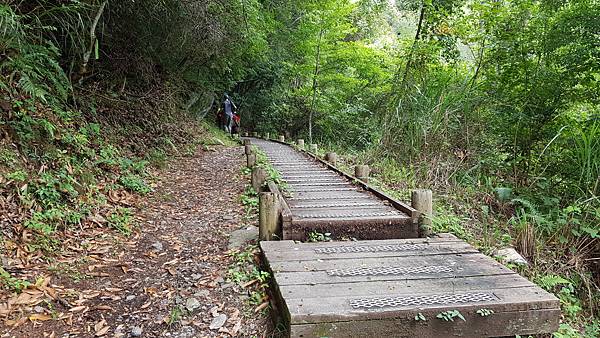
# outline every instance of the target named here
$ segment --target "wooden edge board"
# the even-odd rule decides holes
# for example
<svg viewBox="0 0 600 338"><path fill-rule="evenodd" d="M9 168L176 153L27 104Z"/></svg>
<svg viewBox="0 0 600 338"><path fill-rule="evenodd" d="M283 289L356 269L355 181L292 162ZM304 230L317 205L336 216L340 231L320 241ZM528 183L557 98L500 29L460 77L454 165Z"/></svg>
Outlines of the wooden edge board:
<svg viewBox="0 0 600 338"><path fill-rule="evenodd" d="M331 260L342 259L358 259L372 257L399 257L432 256L452 254L460 254L479 253L475 250L466 246L462 249L449 249L445 251L433 252L412 251L398 252L379 252L371 253L373 252L355 253L343 253L327 258ZM323 255L312 253L314 252L284 252L280 253L274 253L269 255L268 259L270 262L287 261L311 261L317 259L323 259Z"/></svg>
<svg viewBox="0 0 600 338"><path fill-rule="evenodd" d="M312 250L324 247L336 247L357 246L390 245L418 244L435 245L457 243L468 245L466 242L458 238L454 235L446 233L440 233L427 238L397 239L366 241L343 241L321 242L310 242L306 243L289 240L262 242L261 244L267 252L282 250L299 250Z"/></svg>
<svg viewBox="0 0 600 338"><path fill-rule="evenodd" d="M457 318L452 322L436 318L436 312L426 312L421 314L428 319L424 321L416 321L413 315L377 320L338 321L329 323L307 324L294 324L290 326L289 337L309 338L316 337L344 338L384 337L395 338L425 338L458 337L467 338L524 336L542 333L552 333L559 329L560 308L551 309L529 310L524 311L512 310L495 313L489 316L483 317L475 312L462 313L466 321Z"/></svg>

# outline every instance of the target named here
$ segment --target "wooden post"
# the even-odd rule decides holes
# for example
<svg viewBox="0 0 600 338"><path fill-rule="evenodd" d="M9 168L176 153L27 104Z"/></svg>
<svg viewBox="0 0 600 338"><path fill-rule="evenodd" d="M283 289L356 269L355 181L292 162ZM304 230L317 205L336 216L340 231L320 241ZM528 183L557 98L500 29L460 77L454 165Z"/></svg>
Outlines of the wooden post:
<svg viewBox="0 0 600 338"><path fill-rule="evenodd" d="M266 132L268 133L265 133L265 139L269 140L270 138L270 133Z"/></svg>
<svg viewBox="0 0 600 338"><path fill-rule="evenodd" d="M297 141L297 145L298 147L303 149L305 145L304 140L305 139L298 139Z"/></svg>
<svg viewBox="0 0 600 338"><path fill-rule="evenodd" d="M264 241L273 240L273 235L277 233L277 231L279 220L279 199L276 193L268 192L262 192L259 196L259 240Z"/></svg>
<svg viewBox="0 0 600 338"><path fill-rule="evenodd" d="M247 145L251 145L251 140L249 139L244 139L244 143L245 147Z"/></svg>
<svg viewBox="0 0 600 338"><path fill-rule="evenodd" d="M317 154L318 145L316 144L311 144L310 147L310 152L314 153L312 154Z"/></svg>
<svg viewBox="0 0 600 338"><path fill-rule="evenodd" d="M266 179L267 175L266 170L263 168L258 167L254 167L252 171L251 178L251 184L254 189L256 192L260 192L260 189L263 185Z"/></svg>
<svg viewBox="0 0 600 338"><path fill-rule="evenodd" d="M244 146L245 150L245 155L248 155L253 153L252 148L252 146L250 145L246 145Z"/></svg>
<svg viewBox="0 0 600 338"><path fill-rule="evenodd" d="M253 137L257 137L258 135L258 133L256 132L254 132L252 133Z"/></svg>
<svg viewBox="0 0 600 338"><path fill-rule="evenodd" d="M420 213L419 221L420 229L420 233L421 237L425 237L430 235L432 222L431 218L433 215L432 191L427 189L417 189L412 191L411 198L411 206L415 209Z"/></svg>
<svg viewBox="0 0 600 338"><path fill-rule="evenodd" d="M253 168L255 166L256 162L256 155L254 154L247 154L247 167L249 168Z"/></svg>
<svg viewBox="0 0 600 338"><path fill-rule="evenodd" d="M334 166L336 166L337 160L337 154L333 152L328 152L330 153L326 153L325 157L325 161L326 161L333 165Z"/></svg>
<svg viewBox="0 0 600 338"><path fill-rule="evenodd" d="M281 142L285 142L285 137L284 135L280 135L278 139L280 143Z"/></svg>
<svg viewBox="0 0 600 338"><path fill-rule="evenodd" d="M367 165L358 165L356 166L355 167L355 177L360 180L366 182L368 182L369 171L369 166Z"/></svg>

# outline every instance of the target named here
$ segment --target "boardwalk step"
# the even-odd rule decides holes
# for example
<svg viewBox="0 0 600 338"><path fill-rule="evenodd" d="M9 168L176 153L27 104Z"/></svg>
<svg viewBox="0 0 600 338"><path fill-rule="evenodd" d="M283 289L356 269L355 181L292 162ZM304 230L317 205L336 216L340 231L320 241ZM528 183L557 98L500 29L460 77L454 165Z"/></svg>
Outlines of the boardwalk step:
<svg viewBox="0 0 600 338"><path fill-rule="evenodd" d="M320 243L298 243L290 241L260 242L265 261L271 270L276 284L278 308L286 312L281 316L286 321L291 337L490 337L524 335L554 332L558 327L560 308L558 299L494 260L482 254L461 240L445 235L444 238ZM438 318L440 314L458 311L465 320L454 318L453 322ZM494 313L484 317L477 312L482 309L490 310ZM421 315L426 321L414 320Z"/></svg>

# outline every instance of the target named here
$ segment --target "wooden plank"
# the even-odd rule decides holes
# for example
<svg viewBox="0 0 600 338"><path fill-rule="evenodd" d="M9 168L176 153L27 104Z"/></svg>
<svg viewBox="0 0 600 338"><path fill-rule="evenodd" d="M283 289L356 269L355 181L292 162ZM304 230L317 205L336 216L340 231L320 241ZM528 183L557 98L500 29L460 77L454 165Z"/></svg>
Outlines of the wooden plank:
<svg viewBox="0 0 600 338"><path fill-rule="evenodd" d="M357 258L345 259L323 259L307 261L301 260L272 262L271 266L273 270L281 272L292 272L296 271L300 272L313 271L329 271L335 269L379 268L382 267L404 267L406 268L428 266L447 266L455 270L466 265L475 266L480 266L495 267L501 270L513 271L508 269L503 265L488 257L477 252L471 253L449 254L430 256L424 256L419 255L406 257L374 257L358 259Z"/></svg>
<svg viewBox="0 0 600 338"><path fill-rule="evenodd" d="M508 274L506 275L482 276L475 276L438 279L409 279L394 281L370 281L355 283L317 284L283 285L279 286L283 295L288 299L305 298L309 295L314 298L353 296L384 296L390 294L414 294L415 290L434 290L439 293L448 293L463 292L475 290L483 290L526 287L535 285L517 274Z"/></svg>
<svg viewBox="0 0 600 338"><path fill-rule="evenodd" d="M306 324L292 325L289 332L291 337L299 337L360 338L369 337L412 338L416 337L425 338L456 337L471 338L512 336L519 335L523 336L554 332L558 329L560 314L560 309L552 309L499 312L487 317L482 317L475 313L462 313L467 322L458 319L453 322L448 322L435 318L435 313L431 313L431 317L426 321L415 321L414 316L407 316L377 320L339 321L332 323Z"/></svg>
<svg viewBox="0 0 600 338"><path fill-rule="evenodd" d="M334 210L347 210L351 208L357 212L361 212L368 211L366 212L377 211L385 211L390 210L385 208L385 205L376 203L360 205L356 205L349 203L346 205L324 205L306 204L302 205L295 205L291 206L291 210L297 214L302 213L306 213L313 214L317 213L330 212Z"/></svg>
<svg viewBox="0 0 600 338"><path fill-rule="evenodd" d="M293 216L301 218L336 218L357 217L366 218L377 217L400 216L403 218L409 218L405 214L395 209L386 206L382 204L383 205L375 206L368 208L342 207L331 207L324 210L322 209L294 209Z"/></svg>
<svg viewBox="0 0 600 338"><path fill-rule="evenodd" d="M346 191L333 193L331 192L301 192L293 193L291 199L339 199L362 198L368 198L369 196L362 192L355 190L350 191Z"/></svg>
<svg viewBox="0 0 600 338"><path fill-rule="evenodd" d="M436 274L426 273L417 273L401 275L346 276L342 277L329 275L326 271L313 271L301 272L297 271L291 272L283 272L279 273L275 270L274 278L279 285L295 285L318 284L345 283L351 283L371 281L396 281L426 279L448 279L464 277L499 275L512 275L515 273L505 268L503 269L496 267L467 265L462 267L462 269L451 272L441 272Z"/></svg>
<svg viewBox="0 0 600 338"><path fill-rule="evenodd" d="M471 253L477 253L478 251L467 244L453 243L445 244L433 244L429 250L420 250L420 249L400 251L368 252L349 252L339 253L334 256L316 252L313 250L299 250L270 252L266 256L267 260L272 264L279 261L309 261L321 259L347 259L352 258L359 259L373 257L397 257L420 256L430 256L443 255L455 253L460 253L464 254ZM260 246L263 246L262 241Z"/></svg>
<svg viewBox="0 0 600 338"><path fill-rule="evenodd" d="M378 297L355 297L351 295L340 297L285 299L290 312L291 324L331 322L354 320L360 320L381 319L405 316L412 319L418 312L429 313L429 318L434 318L437 313L451 309L456 309L464 313L469 313L484 308L491 309L498 313L509 311L522 311L559 308L559 302L557 298L536 286L506 289L491 289L484 293L491 295L489 300L465 302L467 303L456 302L436 303L432 304L426 303L420 304L400 305L381 308L356 308L351 305L351 300L364 299L374 299ZM433 298L445 295L449 297L464 295L462 293L441 294L431 290L428 296ZM394 293L387 296L394 297ZM398 295L404 298L406 295Z"/></svg>
<svg viewBox="0 0 600 338"><path fill-rule="evenodd" d="M436 237L426 238L402 239L395 239L371 241L346 241L324 242L308 242L310 243L295 242L290 240L265 243L264 250L267 252L285 250L302 250L313 251L318 248L331 247L363 246L378 245L393 245L416 244L423 245L421 244L432 245L454 243L458 243L462 245L468 245L467 243L451 234L442 233L434 235Z"/></svg>

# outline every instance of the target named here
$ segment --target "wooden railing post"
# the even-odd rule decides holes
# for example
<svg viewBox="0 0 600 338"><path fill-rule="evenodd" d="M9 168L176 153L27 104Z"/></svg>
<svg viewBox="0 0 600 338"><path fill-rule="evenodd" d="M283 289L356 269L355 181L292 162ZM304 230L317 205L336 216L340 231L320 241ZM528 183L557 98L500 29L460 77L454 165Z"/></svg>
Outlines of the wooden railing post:
<svg viewBox="0 0 600 338"><path fill-rule="evenodd" d="M368 165L359 165L355 166L355 177L360 180L366 182L368 182L369 172L370 172L369 167Z"/></svg>
<svg viewBox="0 0 600 338"><path fill-rule="evenodd" d="M278 139L280 143L281 142L285 142L285 137L284 135L280 135Z"/></svg>
<svg viewBox="0 0 600 338"><path fill-rule="evenodd" d="M261 192L259 196L259 240L264 241L273 240L274 235L277 231L279 216L279 198L276 193L268 192Z"/></svg>
<svg viewBox="0 0 600 338"><path fill-rule="evenodd" d="M270 133L268 132L266 133L265 134L265 139L268 140L270 139Z"/></svg>
<svg viewBox="0 0 600 338"><path fill-rule="evenodd" d="M325 161L326 161L333 165L334 166L336 166L337 160L337 154L333 152L328 152L330 153L326 153L325 157Z"/></svg>
<svg viewBox="0 0 600 338"><path fill-rule="evenodd" d="M256 154L250 153L252 154L247 154L247 167L249 168L253 168L255 166L256 162Z"/></svg>
<svg viewBox="0 0 600 338"><path fill-rule="evenodd" d="M263 168L257 166L253 168L251 176L251 184L253 188L256 192L260 192L260 188L262 187L265 182L267 175L266 170Z"/></svg>
<svg viewBox="0 0 600 338"><path fill-rule="evenodd" d="M431 229L433 212L432 195L432 191L427 189L417 189L412 191L411 196L411 206L418 211L419 211L420 215L419 219L420 233L421 237L425 237L431 234Z"/></svg>
<svg viewBox="0 0 600 338"><path fill-rule="evenodd" d="M244 147L245 151L245 155L248 155L253 153L252 148L252 146L250 145L245 145Z"/></svg>
<svg viewBox="0 0 600 338"><path fill-rule="evenodd" d="M317 154L318 146L317 144L311 144L310 147L310 152L314 154Z"/></svg>
<svg viewBox="0 0 600 338"><path fill-rule="evenodd" d="M304 149L305 144L304 139L298 139L297 142L297 146L302 149Z"/></svg>

